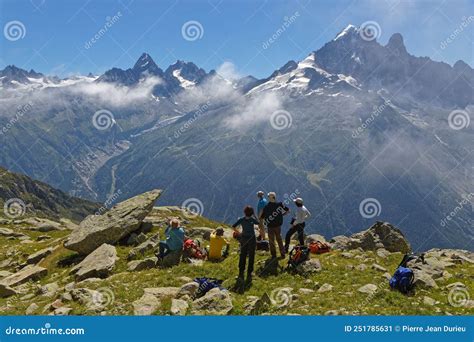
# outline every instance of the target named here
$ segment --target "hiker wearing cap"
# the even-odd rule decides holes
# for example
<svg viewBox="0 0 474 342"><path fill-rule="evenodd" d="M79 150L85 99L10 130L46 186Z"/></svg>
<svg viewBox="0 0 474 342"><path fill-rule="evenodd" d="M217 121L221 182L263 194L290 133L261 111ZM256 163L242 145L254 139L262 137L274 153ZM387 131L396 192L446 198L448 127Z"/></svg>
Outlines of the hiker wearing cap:
<svg viewBox="0 0 474 342"><path fill-rule="evenodd" d="M218 261L228 256L229 251L229 242L223 237L224 233L224 229L222 227L218 227L210 236L210 244L209 248L208 259L212 261ZM225 245L225 250L223 249Z"/></svg>
<svg viewBox="0 0 474 342"><path fill-rule="evenodd" d="M244 216L238 219L232 226L238 235L237 227L242 226L242 231L239 235L240 246L239 271L239 275L237 281L239 289L241 291L241 285L250 286L252 281L252 273L254 268L254 264L256 247L256 241L255 228L254 226L260 223L254 215L254 209L250 206L246 206L244 209ZM247 275L247 279L245 280L245 284L243 283L246 264L246 260L248 257Z"/></svg>
<svg viewBox="0 0 474 342"><path fill-rule="evenodd" d="M172 219L169 224L165 231L166 241L159 241L159 258L162 259L171 252L177 251L182 249L185 238L185 233L184 228L180 226L180 221L177 219Z"/></svg>
<svg viewBox="0 0 474 342"><path fill-rule="evenodd" d="M265 240L265 232L264 219L260 218L262 214L264 207L267 205L268 201L265 197L265 195L263 191L258 191L257 194L258 199L257 208L257 216L259 219L259 224L260 240Z"/></svg>
<svg viewBox="0 0 474 342"><path fill-rule="evenodd" d="M288 252L290 242L291 238L294 233L298 233L298 239L300 245L304 245L304 235L305 221L312 215L309 211L303 204L303 198L298 198L293 201L297 207L294 219L293 218L291 227L287 233L285 239L285 251Z"/></svg>
<svg viewBox="0 0 474 342"><path fill-rule="evenodd" d="M279 247L280 253L282 258L285 258L286 253L284 247L281 235L281 227L283 224L283 216L287 214L291 210L281 202L276 202L276 193L270 192L268 195L269 202L264 208L260 217L263 218L268 231L270 250L272 258L276 258L276 252L275 239L277 242Z"/></svg>

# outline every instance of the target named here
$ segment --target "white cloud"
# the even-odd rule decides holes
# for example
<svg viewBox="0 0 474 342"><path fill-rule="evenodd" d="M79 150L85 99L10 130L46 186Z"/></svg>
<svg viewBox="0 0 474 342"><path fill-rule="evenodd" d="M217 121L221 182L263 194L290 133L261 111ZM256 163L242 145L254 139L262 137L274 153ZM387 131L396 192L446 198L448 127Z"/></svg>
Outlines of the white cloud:
<svg viewBox="0 0 474 342"><path fill-rule="evenodd" d="M226 61L221 65L217 68L216 72L224 78L228 80L233 81L238 79L242 77L240 73L237 70L235 66L232 62L228 61Z"/></svg>

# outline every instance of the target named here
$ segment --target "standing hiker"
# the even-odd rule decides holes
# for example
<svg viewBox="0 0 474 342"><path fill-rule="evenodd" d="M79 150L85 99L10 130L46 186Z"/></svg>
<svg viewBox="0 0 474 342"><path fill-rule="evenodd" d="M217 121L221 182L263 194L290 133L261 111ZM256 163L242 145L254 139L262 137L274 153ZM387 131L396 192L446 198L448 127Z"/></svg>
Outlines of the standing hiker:
<svg viewBox="0 0 474 342"><path fill-rule="evenodd" d="M262 218L261 217L264 207L267 205L268 201L265 197L264 192L262 191L258 191L257 194L258 199L257 208L257 216L259 219L259 224L260 240L265 240L265 232L264 219Z"/></svg>
<svg viewBox="0 0 474 342"><path fill-rule="evenodd" d="M172 219L169 224L165 231L166 241L159 241L159 258L162 259L168 254L175 251L182 250L185 237L185 233L184 228L180 226L180 221L177 219Z"/></svg>
<svg viewBox="0 0 474 342"><path fill-rule="evenodd" d="M276 202L276 193L271 191L268 195L269 202L264 208L261 217L263 218L268 231L269 240L270 246L270 250L272 258L276 258L276 252L275 239L277 242L280 250L281 258L285 258L286 253L284 247L281 235L281 227L283 223L283 216L287 214L291 210L281 202Z"/></svg>
<svg viewBox="0 0 474 342"><path fill-rule="evenodd" d="M293 201L297 207L295 216L292 221L291 229L287 233L285 239L285 249L286 253L288 253L290 241L293 234L298 232L299 245L304 246L304 235L305 221L312 215L309 211L303 204L303 198L298 198Z"/></svg>
<svg viewBox="0 0 474 342"><path fill-rule="evenodd" d="M244 209L244 216L238 219L232 226L237 233L237 227L242 226L242 232L239 236L240 245L239 274L237 281L239 289L240 291L243 283L247 288L251 285L252 279L252 273L254 268L254 264L256 248L256 238L254 226L260 223L254 215L254 209L250 206L246 206ZM243 282L247 257L248 257L247 276L245 283Z"/></svg>

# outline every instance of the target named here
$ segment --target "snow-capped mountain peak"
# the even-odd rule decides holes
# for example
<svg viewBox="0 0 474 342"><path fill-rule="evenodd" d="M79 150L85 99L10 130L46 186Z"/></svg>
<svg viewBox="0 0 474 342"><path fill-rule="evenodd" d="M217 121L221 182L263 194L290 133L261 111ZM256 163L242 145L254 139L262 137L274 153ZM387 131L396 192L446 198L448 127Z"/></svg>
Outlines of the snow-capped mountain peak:
<svg viewBox="0 0 474 342"><path fill-rule="evenodd" d="M353 33L358 33L358 31L359 29L355 26L351 24L350 24L340 32L333 40L334 41L336 41L344 37L345 36L351 35Z"/></svg>

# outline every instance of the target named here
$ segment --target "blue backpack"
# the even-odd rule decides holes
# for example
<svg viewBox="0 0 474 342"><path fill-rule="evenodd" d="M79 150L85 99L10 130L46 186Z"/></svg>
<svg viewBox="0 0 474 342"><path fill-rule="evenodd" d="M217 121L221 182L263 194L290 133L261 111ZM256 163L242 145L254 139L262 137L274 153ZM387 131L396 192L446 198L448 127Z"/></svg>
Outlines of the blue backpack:
<svg viewBox="0 0 474 342"><path fill-rule="evenodd" d="M199 298L203 296L209 291L214 288L218 288L223 289L221 285L223 282L223 280L219 280L214 278L200 277L202 278L196 278L193 280L199 284L199 286L196 292L193 297L193 300Z"/></svg>
<svg viewBox="0 0 474 342"><path fill-rule="evenodd" d="M413 271L409 268L399 266L392 277L389 282L390 287L393 289L398 289L401 293L407 294L414 286L414 275Z"/></svg>

